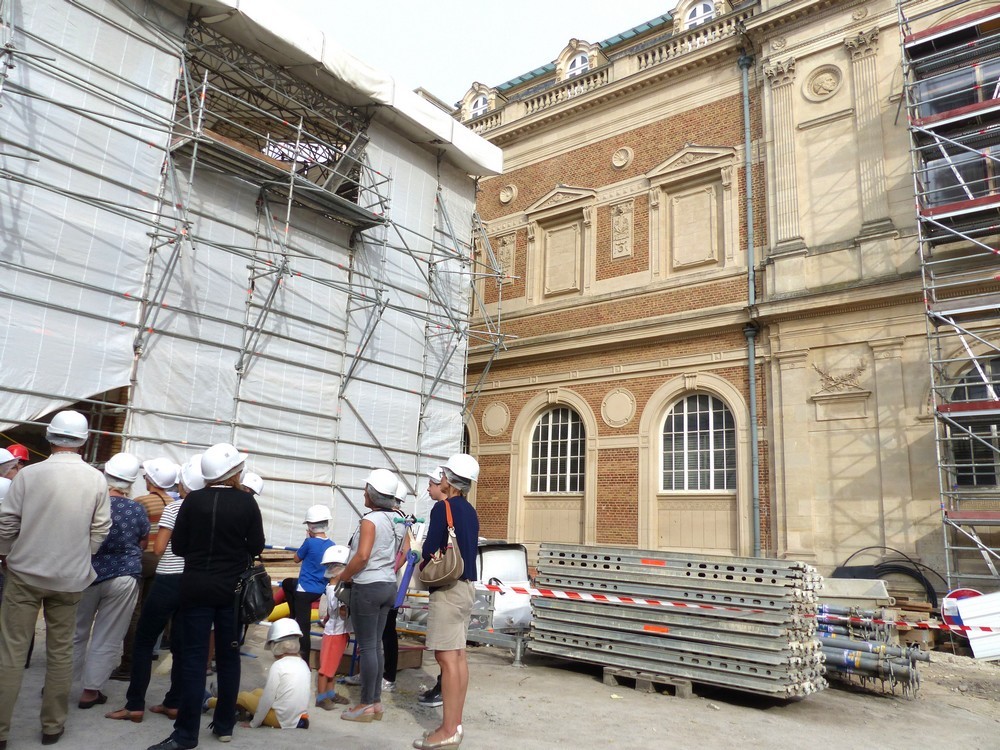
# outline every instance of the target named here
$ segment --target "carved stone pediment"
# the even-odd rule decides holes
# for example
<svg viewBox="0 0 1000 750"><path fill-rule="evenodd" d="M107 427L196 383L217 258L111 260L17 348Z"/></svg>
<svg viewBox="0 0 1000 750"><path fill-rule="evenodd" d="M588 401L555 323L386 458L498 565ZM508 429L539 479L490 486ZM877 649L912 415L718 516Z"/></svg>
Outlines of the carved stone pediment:
<svg viewBox="0 0 1000 750"><path fill-rule="evenodd" d="M555 208L570 208L578 210L582 208L584 202L589 203L595 199L596 191L591 189L559 185L526 209L526 213L530 214L544 211L548 212Z"/></svg>
<svg viewBox="0 0 1000 750"><path fill-rule="evenodd" d="M687 145L676 153L647 173L647 178L653 183L665 182L678 177L684 177L700 172L719 170L728 165L735 159L736 151L730 147L722 147Z"/></svg>

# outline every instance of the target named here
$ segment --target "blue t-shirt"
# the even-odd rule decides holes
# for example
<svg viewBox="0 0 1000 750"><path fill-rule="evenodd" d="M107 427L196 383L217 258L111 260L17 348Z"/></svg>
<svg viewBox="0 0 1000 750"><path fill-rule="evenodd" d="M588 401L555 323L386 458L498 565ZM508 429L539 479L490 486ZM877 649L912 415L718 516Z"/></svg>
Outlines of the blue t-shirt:
<svg viewBox="0 0 1000 750"><path fill-rule="evenodd" d="M475 581L477 576L477 565L479 521L475 508L462 495L448 499L450 506L456 534L456 541L463 557L464 569L461 580ZM434 553L444 548L447 542L447 516L445 501L438 501L432 506L428 531L422 549L424 561L429 560Z"/></svg>
<svg viewBox="0 0 1000 750"><path fill-rule="evenodd" d="M325 550L334 545L331 539L325 538L307 537L296 553L301 561L298 584L302 591L314 594L321 594L325 591L327 582L324 576L325 571L321 562Z"/></svg>
<svg viewBox="0 0 1000 750"><path fill-rule="evenodd" d="M112 495L110 499L112 525L108 535L97 552L92 557L92 565L97 575L94 584L117 577L124 576L140 577L141 573L142 550L139 546L139 541L149 534L150 524L147 513L143 506L128 498Z"/></svg>

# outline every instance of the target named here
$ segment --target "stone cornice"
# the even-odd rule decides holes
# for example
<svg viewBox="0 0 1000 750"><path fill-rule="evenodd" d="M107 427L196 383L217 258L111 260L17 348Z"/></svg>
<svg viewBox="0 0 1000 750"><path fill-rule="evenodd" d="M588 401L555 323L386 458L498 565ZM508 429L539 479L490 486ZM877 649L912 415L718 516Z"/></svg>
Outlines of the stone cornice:
<svg viewBox="0 0 1000 750"><path fill-rule="evenodd" d="M581 112L603 105L693 70L706 67L726 59L735 57L742 51L737 37L729 37L666 63L639 72L595 90L586 95L574 98L563 104L534 115L525 116L511 123L480 135L500 147L527 134L566 119L578 117Z"/></svg>
<svg viewBox="0 0 1000 750"><path fill-rule="evenodd" d="M614 324L590 328L583 331L563 332L534 337L522 337L508 343L506 351L500 356L500 361L510 362L527 358L545 358L608 348L619 348L624 343L637 343L650 340L681 339L704 335L707 331L740 328L750 320L744 307L734 305L626 321ZM469 348L467 363L470 368L485 364L493 354L492 347Z"/></svg>
<svg viewBox="0 0 1000 750"><path fill-rule="evenodd" d="M922 303L923 293L919 276L887 282L883 280L864 285L852 285L843 289L806 293L777 300L769 300L758 304L758 319L765 324L835 313L864 311L889 308L903 304Z"/></svg>

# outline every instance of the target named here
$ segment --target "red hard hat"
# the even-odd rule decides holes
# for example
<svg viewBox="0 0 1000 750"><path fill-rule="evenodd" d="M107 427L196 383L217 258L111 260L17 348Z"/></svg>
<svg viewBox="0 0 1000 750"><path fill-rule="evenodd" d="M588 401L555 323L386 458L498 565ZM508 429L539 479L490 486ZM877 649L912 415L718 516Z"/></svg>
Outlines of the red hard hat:
<svg viewBox="0 0 1000 750"><path fill-rule="evenodd" d="M28 449L24 445L18 444L11 444L7 449L13 456L23 462L27 462L29 459Z"/></svg>

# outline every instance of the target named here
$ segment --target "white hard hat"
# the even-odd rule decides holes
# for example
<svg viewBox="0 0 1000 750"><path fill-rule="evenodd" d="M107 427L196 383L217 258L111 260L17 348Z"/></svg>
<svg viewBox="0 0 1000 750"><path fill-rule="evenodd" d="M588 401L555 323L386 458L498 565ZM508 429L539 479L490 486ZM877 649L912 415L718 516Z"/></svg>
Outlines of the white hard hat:
<svg viewBox="0 0 1000 750"><path fill-rule="evenodd" d="M142 468L138 458L128 453L119 453L112 456L106 463L104 469L104 473L111 478L117 479L128 482L135 482L141 474Z"/></svg>
<svg viewBox="0 0 1000 750"><path fill-rule="evenodd" d="M46 437L49 442L57 442L69 445L79 446L85 442L89 434L87 418L82 414L73 410L65 410L55 414L46 429Z"/></svg>
<svg viewBox="0 0 1000 750"><path fill-rule="evenodd" d="M350 556L350 550L347 546L341 545L334 545L327 548L324 552L321 562L322 565L338 564L345 564Z"/></svg>
<svg viewBox="0 0 1000 750"><path fill-rule="evenodd" d="M447 469L457 476L472 481L477 481L480 470L479 462L469 454L461 453L450 457L444 466Z"/></svg>
<svg viewBox="0 0 1000 750"><path fill-rule="evenodd" d="M207 448L201 458L201 472L206 482L211 483L229 478L241 468L248 456L238 451L231 443L220 443Z"/></svg>
<svg viewBox="0 0 1000 750"><path fill-rule="evenodd" d="M201 459L203 454L196 454L189 459L181 468L180 473L180 481L189 491L193 491L202 489L207 485L201 471Z"/></svg>
<svg viewBox="0 0 1000 750"><path fill-rule="evenodd" d="M17 461L19 459L8 450L4 448L0 448L0 466L9 462Z"/></svg>
<svg viewBox="0 0 1000 750"><path fill-rule="evenodd" d="M443 478L443 470L441 466L437 466L426 474L430 481L435 484L439 484Z"/></svg>
<svg viewBox="0 0 1000 750"><path fill-rule="evenodd" d="M241 480L241 482L246 489L256 495L262 493L264 486L264 480L258 474L251 472L245 472Z"/></svg>
<svg viewBox="0 0 1000 750"><path fill-rule="evenodd" d="M6 478L0 477L0 504L4 500L11 485L12 480Z"/></svg>
<svg viewBox="0 0 1000 750"><path fill-rule="evenodd" d="M297 622L293 618L285 617L275 621L270 625L266 639L265 646L269 646L272 643L292 636L297 637L302 637L302 632Z"/></svg>
<svg viewBox="0 0 1000 750"><path fill-rule="evenodd" d="M398 503L402 503L405 499L408 493L408 488L405 482L401 479L399 479L397 485L394 495Z"/></svg>
<svg viewBox="0 0 1000 750"><path fill-rule="evenodd" d="M171 460L165 457L153 458L142 463L142 469L148 479L156 486L162 489L168 489L176 485L178 478L180 467Z"/></svg>
<svg viewBox="0 0 1000 750"><path fill-rule="evenodd" d="M303 523L319 523L331 521L332 516L329 506L318 504L308 508Z"/></svg>
<svg viewBox="0 0 1000 750"><path fill-rule="evenodd" d="M376 469L371 471L366 480L366 485L371 487L379 493L383 495L394 496L398 483L396 476L390 471L386 469Z"/></svg>

